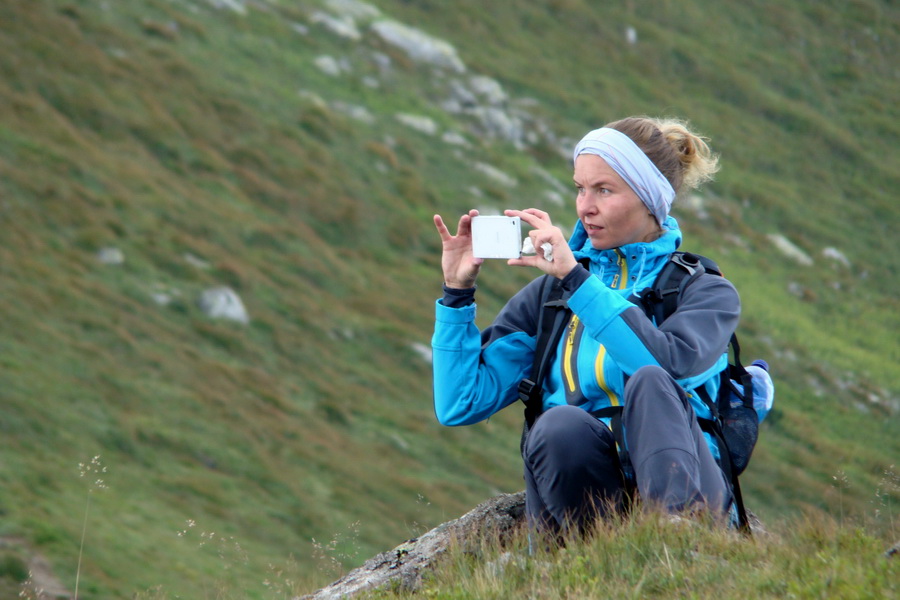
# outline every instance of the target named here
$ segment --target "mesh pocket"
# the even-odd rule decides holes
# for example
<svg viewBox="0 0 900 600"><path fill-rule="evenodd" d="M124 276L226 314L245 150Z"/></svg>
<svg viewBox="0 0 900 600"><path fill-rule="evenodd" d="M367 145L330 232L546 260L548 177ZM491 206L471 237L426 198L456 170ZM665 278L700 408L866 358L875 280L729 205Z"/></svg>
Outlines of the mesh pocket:
<svg viewBox="0 0 900 600"><path fill-rule="evenodd" d="M748 465L754 447L758 437L759 427L758 419L755 409L742 405L732 407L728 407L722 415L722 432L731 459L732 467L735 475L740 474Z"/></svg>

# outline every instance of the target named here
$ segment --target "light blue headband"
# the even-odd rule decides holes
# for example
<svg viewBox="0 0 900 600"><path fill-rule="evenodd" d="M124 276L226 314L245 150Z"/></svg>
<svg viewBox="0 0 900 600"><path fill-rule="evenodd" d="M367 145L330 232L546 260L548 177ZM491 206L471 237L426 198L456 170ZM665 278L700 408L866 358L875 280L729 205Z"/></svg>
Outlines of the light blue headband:
<svg viewBox="0 0 900 600"><path fill-rule="evenodd" d="M593 154L601 157L619 174L634 191L660 224L666 219L676 194L670 183L655 165L630 137L614 129L608 128L601 128L589 132L575 147L573 161L581 154Z"/></svg>

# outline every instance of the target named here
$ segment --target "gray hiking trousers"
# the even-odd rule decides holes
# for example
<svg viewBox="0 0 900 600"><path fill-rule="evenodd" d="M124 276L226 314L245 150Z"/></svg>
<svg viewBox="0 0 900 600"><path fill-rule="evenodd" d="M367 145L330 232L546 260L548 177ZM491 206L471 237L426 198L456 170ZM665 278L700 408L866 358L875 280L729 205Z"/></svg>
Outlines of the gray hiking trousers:
<svg viewBox="0 0 900 600"><path fill-rule="evenodd" d="M704 508L725 514L731 502L730 487L709 449L684 391L661 367L647 366L638 370L626 383L623 418L626 444L640 498L644 504L657 505L670 512ZM585 528L595 518L613 510L622 510L624 498L624 481L613 433L606 425L576 406L557 406L548 410L534 423L525 441L523 453L526 488L526 511L531 525L557 532L565 531L572 527Z"/></svg>

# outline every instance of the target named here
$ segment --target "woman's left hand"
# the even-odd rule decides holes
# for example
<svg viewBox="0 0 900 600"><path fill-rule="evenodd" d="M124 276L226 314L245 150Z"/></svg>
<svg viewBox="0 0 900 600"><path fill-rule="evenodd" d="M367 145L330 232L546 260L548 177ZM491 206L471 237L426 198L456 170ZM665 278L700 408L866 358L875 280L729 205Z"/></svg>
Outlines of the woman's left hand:
<svg viewBox="0 0 900 600"><path fill-rule="evenodd" d="M522 211L516 210L504 210L505 216L517 216L533 228L528 234L531 239L536 252L535 256L523 256L517 259L509 259L508 264L512 266L527 266L536 267L548 274L561 279L570 273L578 264L561 230L553 225L548 213L534 208L530 208ZM552 248L552 260L547 260L542 246L548 242Z"/></svg>

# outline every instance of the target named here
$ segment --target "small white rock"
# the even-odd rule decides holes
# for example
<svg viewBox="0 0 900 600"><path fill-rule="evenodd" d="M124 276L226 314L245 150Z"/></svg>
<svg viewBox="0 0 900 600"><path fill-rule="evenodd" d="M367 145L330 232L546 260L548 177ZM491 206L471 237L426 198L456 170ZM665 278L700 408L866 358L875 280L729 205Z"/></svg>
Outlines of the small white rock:
<svg viewBox="0 0 900 600"><path fill-rule="evenodd" d="M415 342L410 345L410 348L424 360L428 363L432 363L433 355L432 348L424 344L417 342Z"/></svg>
<svg viewBox="0 0 900 600"><path fill-rule="evenodd" d="M405 113L395 114L396 119L403 124L409 127L427 135L435 135L438 130L438 126L436 122L428 117L421 115L417 115Z"/></svg>
<svg viewBox="0 0 900 600"><path fill-rule="evenodd" d="M811 257L781 234L769 234L767 237L778 250L787 257L792 259L804 266L811 266L815 263Z"/></svg>
<svg viewBox="0 0 900 600"><path fill-rule="evenodd" d="M841 264L848 268L852 265L849 260L844 253L837 249L833 247L827 247L823 249L822 254L825 257Z"/></svg>
<svg viewBox="0 0 900 600"><path fill-rule="evenodd" d="M96 254L96 258L100 263L108 265L115 265L115 266L123 264L125 260L124 253L119 248L113 247L106 247L99 250Z"/></svg>
<svg viewBox="0 0 900 600"><path fill-rule="evenodd" d="M199 305L202 311L209 317L236 321L245 324L249 323L249 317L243 303L237 293L229 287L223 286L205 290L201 295L199 301Z"/></svg>

